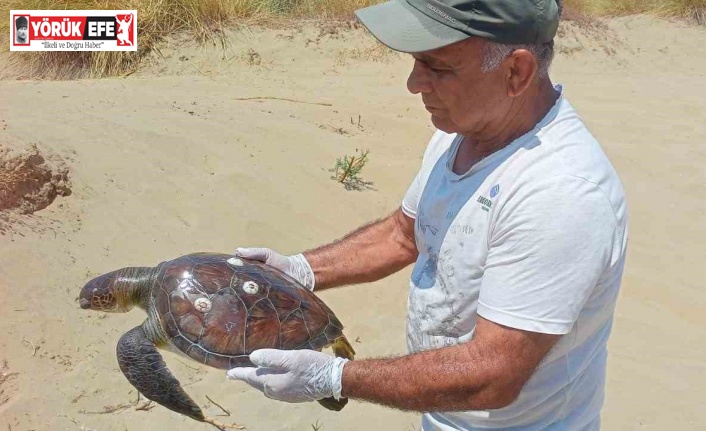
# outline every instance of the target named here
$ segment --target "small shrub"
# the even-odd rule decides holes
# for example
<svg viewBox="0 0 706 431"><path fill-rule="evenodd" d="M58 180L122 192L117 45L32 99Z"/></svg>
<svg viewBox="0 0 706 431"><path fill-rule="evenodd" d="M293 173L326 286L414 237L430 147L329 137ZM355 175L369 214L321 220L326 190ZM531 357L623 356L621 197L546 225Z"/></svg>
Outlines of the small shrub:
<svg viewBox="0 0 706 431"><path fill-rule="evenodd" d="M335 174L331 177L345 186L347 190L369 188L372 183L364 181L358 176L368 161L369 150L360 151L356 149L356 154L351 156L345 155L341 158L337 158L334 168L329 170Z"/></svg>

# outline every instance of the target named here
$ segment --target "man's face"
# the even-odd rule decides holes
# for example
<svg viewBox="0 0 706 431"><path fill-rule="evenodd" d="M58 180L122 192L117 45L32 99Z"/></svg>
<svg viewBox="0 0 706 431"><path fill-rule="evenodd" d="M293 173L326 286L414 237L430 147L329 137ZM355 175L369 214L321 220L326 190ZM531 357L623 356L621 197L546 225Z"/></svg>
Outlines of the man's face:
<svg viewBox="0 0 706 431"><path fill-rule="evenodd" d="M415 62L407 84L409 91L415 94L420 93L426 108L431 114L431 120L435 127L447 133L460 133L470 137L483 132L490 122L497 121L506 109L510 100L503 75L502 67L487 73L482 72L483 54L483 40L476 38L470 38L463 41L435 50L413 54Z"/></svg>
<svg viewBox="0 0 706 431"><path fill-rule="evenodd" d="M27 38L27 32L28 28L26 27L19 27L17 30L17 34L19 38L24 40L25 39Z"/></svg>

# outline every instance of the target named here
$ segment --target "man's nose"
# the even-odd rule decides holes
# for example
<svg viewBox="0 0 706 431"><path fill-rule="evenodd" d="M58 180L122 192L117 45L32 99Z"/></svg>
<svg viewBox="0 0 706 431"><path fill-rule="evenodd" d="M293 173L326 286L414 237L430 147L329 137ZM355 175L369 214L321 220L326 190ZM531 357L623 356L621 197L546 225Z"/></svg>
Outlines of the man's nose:
<svg viewBox="0 0 706 431"><path fill-rule="evenodd" d="M407 85L408 91L414 94L421 93L428 93L432 91L432 87L430 79L430 70L425 64L417 60L415 60L413 68L408 78Z"/></svg>

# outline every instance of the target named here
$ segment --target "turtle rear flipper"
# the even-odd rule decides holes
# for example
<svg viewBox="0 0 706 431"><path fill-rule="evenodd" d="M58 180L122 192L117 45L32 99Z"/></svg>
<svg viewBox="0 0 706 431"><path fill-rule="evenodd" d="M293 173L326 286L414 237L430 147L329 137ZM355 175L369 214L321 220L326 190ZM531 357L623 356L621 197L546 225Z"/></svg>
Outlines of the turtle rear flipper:
<svg viewBox="0 0 706 431"><path fill-rule="evenodd" d="M331 344L332 349L335 356L350 359L354 359L355 352L352 346L344 335L342 335ZM341 398L337 400L333 397L329 397L319 400L318 399L319 404L329 410L338 411L342 410L348 402L348 398Z"/></svg>
<svg viewBox="0 0 706 431"><path fill-rule="evenodd" d="M339 411L343 409L348 402L348 398L341 398L337 400L333 397L329 397L318 400L318 403L324 407L329 410L335 411Z"/></svg>
<svg viewBox="0 0 706 431"><path fill-rule="evenodd" d="M147 398L154 401L167 408L201 422L209 423L220 429L227 428L243 428L242 426L224 424L210 418L205 417L200 407L185 392L176 378L172 375L158 350L152 341L148 339L141 325L125 333L120 339L117 346L117 356L120 369L132 385Z"/></svg>

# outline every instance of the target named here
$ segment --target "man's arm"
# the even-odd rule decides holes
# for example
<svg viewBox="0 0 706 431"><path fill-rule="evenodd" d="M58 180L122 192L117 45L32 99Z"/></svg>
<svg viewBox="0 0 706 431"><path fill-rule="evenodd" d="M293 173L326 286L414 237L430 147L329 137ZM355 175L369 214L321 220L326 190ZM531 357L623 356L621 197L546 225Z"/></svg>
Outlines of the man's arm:
<svg viewBox="0 0 706 431"><path fill-rule="evenodd" d="M394 273L414 262L418 254L414 237L414 221L399 209L387 217L359 228L335 242L303 253L315 275L317 291L346 284L352 284L376 281Z"/></svg>
<svg viewBox="0 0 706 431"><path fill-rule="evenodd" d="M454 411L496 409L504 407L512 403L537 366L558 340L560 335L543 334L519 330L496 324L479 316L473 339L465 344L423 352L392 359L357 360L348 362L343 369L342 386L342 396L360 399L400 409L419 411Z"/></svg>

